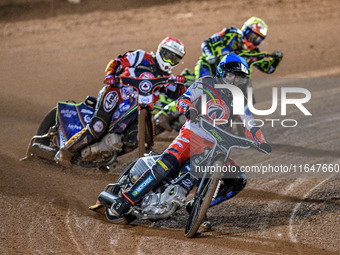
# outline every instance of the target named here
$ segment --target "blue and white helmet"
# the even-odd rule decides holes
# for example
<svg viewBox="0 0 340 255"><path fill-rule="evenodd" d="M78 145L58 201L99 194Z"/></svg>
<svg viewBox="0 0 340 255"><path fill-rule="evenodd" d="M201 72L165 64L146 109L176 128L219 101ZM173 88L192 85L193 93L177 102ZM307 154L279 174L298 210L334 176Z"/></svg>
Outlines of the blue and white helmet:
<svg viewBox="0 0 340 255"><path fill-rule="evenodd" d="M224 78L226 74L226 72L230 72L237 75L242 76L246 76L249 74L248 65L244 58L232 53L229 54L223 57L219 64L218 64L216 72L216 76L220 78Z"/></svg>
<svg viewBox="0 0 340 255"><path fill-rule="evenodd" d="M232 53L229 54L225 56L224 56L218 65L216 71L216 77L221 78L226 82L235 85L241 85L247 82L247 77L249 73L249 70L248 65L244 58Z"/></svg>

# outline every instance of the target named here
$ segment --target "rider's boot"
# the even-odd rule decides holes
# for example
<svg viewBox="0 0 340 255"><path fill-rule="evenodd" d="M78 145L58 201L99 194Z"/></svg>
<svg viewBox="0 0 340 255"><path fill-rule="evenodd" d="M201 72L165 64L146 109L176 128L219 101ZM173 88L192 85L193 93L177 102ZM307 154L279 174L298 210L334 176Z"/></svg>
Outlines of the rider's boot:
<svg viewBox="0 0 340 255"><path fill-rule="evenodd" d="M208 219L207 215L205 215L200 226L202 228L206 231L207 231L211 230L212 226L211 222ZM188 214L190 214L193 206L194 199L193 199L189 201L188 201L186 205L186 212L187 210Z"/></svg>
<svg viewBox="0 0 340 255"><path fill-rule="evenodd" d="M67 168L71 168L72 167L71 160L74 154L74 153L71 152L63 147L56 153L55 158L54 158L57 163L62 166Z"/></svg>
<svg viewBox="0 0 340 255"><path fill-rule="evenodd" d="M202 228L206 231L207 231L211 230L212 226L211 222L208 220L207 215L205 215L201 224L201 228Z"/></svg>

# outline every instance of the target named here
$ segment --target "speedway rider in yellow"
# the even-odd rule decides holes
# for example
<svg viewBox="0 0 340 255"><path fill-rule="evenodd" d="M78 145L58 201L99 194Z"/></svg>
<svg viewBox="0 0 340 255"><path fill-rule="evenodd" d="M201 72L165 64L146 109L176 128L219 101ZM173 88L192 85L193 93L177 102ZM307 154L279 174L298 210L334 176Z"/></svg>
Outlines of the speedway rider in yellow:
<svg viewBox="0 0 340 255"><path fill-rule="evenodd" d="M252 56L256 57L260 51L258 47L267 35L268 27L262 19L256 17L252 17L245 22L241 30L234 27L226 28L222 29L222 31L216 33L204 41L201 46L202 51L202 55L196 64L195 69L195 79L209 75L214 75L216 72L216 68L221 58L228 53L232 53L248 58ZM274 72L282 59L283 55L281 51L274 51L268 59L264 59L253 64L261 71L269 74Z"/></svg>

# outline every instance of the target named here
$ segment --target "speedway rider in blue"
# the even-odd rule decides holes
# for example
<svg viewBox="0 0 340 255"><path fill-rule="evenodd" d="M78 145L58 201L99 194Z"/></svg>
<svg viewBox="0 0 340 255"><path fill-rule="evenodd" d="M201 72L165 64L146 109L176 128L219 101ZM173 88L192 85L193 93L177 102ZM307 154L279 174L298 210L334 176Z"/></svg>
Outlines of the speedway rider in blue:
<svg viewBox="0 0 340 255"><path fill-rule="evenodd" d="M244 99L245 114L241 115L233 115L233 96L228 89L215 89L213 85L223 83L238 86L247 81L248 67L246 61L237 55L233 54L229 54L222 59L217 68L216 78L209 76L201 78L193 84L183 96L177 101L177 108L180 112L185 113L187 120L179 134L153 166L143 173L137 181L133 184L131 188L123 192L123 196L116 199L112 205L111 209L114 214L119 217L128 212L132 206L141 200L151 190L160 186L163 182L168 180L177 174L182 164L187 160L194 155L200 154L204 151L204 147L213 147L213 138L206 136L196 119L200 113L201 97L206 90L211 97L207 99L207 116L210 120L217 119L223 119L227 121L238 118L245 123L245 133L247 137L255 141L261 149L269 153L271 152L271 146L267 144L263 135L259 127L254 124L252 115L248 108L246 99ZM240 169L233 160L229 158L227 164L237 168L236 172L220 180L218 191L216 198L212 201L211 205L215 205L232 197L239 193L246 186L246 176ZM190 188L184 187L189 192ZM220 128L224 128L222 124Z"/></svg>

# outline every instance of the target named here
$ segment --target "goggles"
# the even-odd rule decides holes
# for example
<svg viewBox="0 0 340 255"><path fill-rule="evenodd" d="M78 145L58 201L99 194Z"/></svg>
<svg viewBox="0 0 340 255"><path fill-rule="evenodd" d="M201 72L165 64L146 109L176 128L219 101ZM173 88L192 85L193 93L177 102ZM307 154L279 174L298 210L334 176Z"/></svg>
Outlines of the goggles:
<svg viewBox="0 0 340 255"><path fill-rule="evenodd" d="M263 37L252 31L249 31L249 32L246 36L247 41L253 44L254 45L259 45L264 39Z"/></svg>
<svg viewBox="0 0 340 255"><path fill-rule="evenodd" d="M240 74L232 73L227 71L226 73L225 71L224 80L228 83L236 86L240 86L246 84L248 79L246 75L244 74Z"/></svg>
<svg viewBox="0 0 340 255"><path fill-rule="evenodd" d="M160 51L160 55L164 62L170 63L171 66L174 66L178 64L182 58L176 54L169 50L165 48L162 48Z"/></svg>

